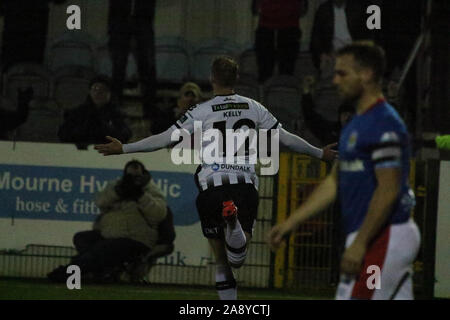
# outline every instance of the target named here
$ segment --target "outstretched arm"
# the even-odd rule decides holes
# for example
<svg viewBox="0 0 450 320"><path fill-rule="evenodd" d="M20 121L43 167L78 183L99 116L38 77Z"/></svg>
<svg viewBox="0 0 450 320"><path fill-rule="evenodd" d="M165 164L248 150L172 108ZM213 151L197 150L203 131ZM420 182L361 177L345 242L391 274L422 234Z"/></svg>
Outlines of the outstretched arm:
<svg viewBox="0 0 450 320"><path fill-rule="evenodd" d="M94 147L100 153L106 156L110 155L127 153L146 152L150 152L158 150L166 147L172 144L171 136L174 129L170 128L165 131L159 134L148 137L134 143L127 144L123 144L117 139L109 136L105 137L111 142L107 144L101 144Z"/></svg>
<svg viewBox="0 0 450 320"><path fill-rule="evenodd" d="M279 136L280 138L280 142L284 145L290 149L295 152L309 155L319 159L330 161L334 160L337 156L337 152L331 149L337 145L336 143L325 146L323 149L315 147L310 144L305 140L295 135L290 133L281 127Z"/></svg>
<svg viewBox="0 0 450 320"><path fill-rule="evenodd" d="M273 227L269 235L269 244L272 249L276 249L279 248L284 237L296 229L299 225L328 207L335 199L337 194L337 163L335 163L330 174L325 179L312 193L304 203L291 214L287 220Z"/></svg>

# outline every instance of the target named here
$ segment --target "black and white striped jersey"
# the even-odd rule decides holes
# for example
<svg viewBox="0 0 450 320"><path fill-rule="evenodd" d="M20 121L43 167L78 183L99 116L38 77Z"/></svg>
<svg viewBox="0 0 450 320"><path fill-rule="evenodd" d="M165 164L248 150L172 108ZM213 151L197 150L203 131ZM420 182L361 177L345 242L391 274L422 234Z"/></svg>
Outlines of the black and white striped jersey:
<svg viewBox="0 0 450 320"><path fill-rule="evenodd" d="M255 171L255 164L249 161L249 155L247 149L244 159L239 156L243 154L237 152L240 146L236 143L232 145L233 149L226 149L231 142L226 140L226 130L229 129L233 132L242 132L251 129L276 129L282 127L277 120L263 105L252 99L235 94L230 95L216 96L210 100L192 107L171 127L172 130L181 129L186 129L190 134L194 134L194 123L197 122L196 128L200 126L202 134L201 145L203 151L211 149L211 145L215 141L211 137L212 128L221 131L223 139L220 147L221 156L221 160L209 164L205 161L199 166L195 175L196 183L200 190L205 190L209 188L228 184L251 183L258 187L258 180ZM230 155L226 159L227 152L232 150L233 156L233 163L230 163Z"/></svg>

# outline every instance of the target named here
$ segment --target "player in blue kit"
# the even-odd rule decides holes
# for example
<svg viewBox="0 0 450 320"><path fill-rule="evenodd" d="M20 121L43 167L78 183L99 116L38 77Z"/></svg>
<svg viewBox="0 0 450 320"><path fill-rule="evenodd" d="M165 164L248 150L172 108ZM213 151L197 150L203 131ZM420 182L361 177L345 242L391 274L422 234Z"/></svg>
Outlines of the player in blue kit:
<svg viewBox="0 0 450 320"><path fill-rule="evenodd" d="M292 213L287 220L273 228L269 236L270 245L274 249L279 247L284 237L312 216L322 211L338 197L341 205L342 227L346 235L345 251L341 260L341 278L336 295L336 299L413 299L412 280L412 265L417 255L420 243L420 235L417 227L411 217L411 210L415 203L414 195L408 184L410 148L408 132L404 123L393 107L387 103L383 96L381 83L385 62L383 49L369 42L359 42L342 48L337 54L334 82L343 98L356 106L357 113L342 132L339 144L339 161L335 163L330 174L302 205Z"/></svg>

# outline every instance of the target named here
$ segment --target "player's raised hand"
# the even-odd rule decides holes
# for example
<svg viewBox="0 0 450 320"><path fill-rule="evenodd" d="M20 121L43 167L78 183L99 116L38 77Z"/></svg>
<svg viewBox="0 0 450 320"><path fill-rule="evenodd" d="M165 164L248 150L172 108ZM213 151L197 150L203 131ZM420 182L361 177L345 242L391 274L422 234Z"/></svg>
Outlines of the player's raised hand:
<svg viewBox="0 0 450 320"><path fill-rule="evenodd" d="M103 144L95 145L94 149L101 153L105 156L117 154L121 154L123 153L122 144L118 139L108 136L105 138L112 142L107 144Z"/></svg>
<svg viewBox="0 0 450 320"><path fill-rule="evenodd" d="M332 161L338 157L338 152L335 150L332 149L337 146L337 143L333 143L326 146L322 149L323 151L322 159L326 161L332 162Z"/></svg>

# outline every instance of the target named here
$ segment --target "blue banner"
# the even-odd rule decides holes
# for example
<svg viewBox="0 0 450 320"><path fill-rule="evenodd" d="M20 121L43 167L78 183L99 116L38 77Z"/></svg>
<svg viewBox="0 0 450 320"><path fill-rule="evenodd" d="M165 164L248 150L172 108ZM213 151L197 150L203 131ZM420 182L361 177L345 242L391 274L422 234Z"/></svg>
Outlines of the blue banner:
<svg viewBox="0 0 450 320"><path fill-rule="evenodd" d="M80 221L93 221L100 212L94 202L95 194L103 189L109 181L116 179L122 176L124 170L63 167L35 166L21 165L0 165L0 217L8 217L32 219L42 219ZM188 173L153 171L151 173L154 181L160 188L165 196L168 203L174 214L174 225L189 225L199 221L195 205L195 200L198 193L192 174Z"/></svg>

